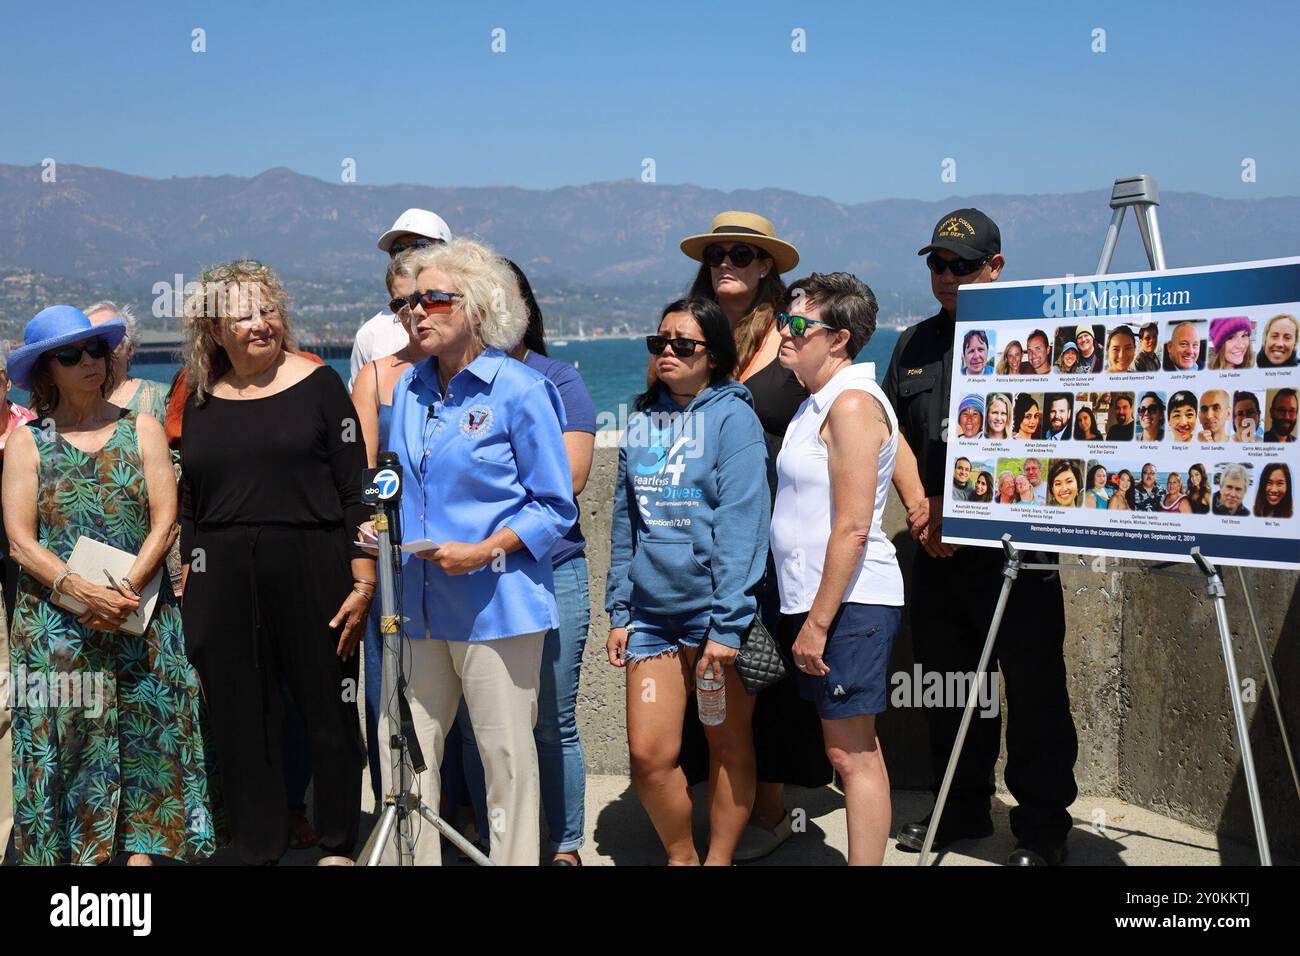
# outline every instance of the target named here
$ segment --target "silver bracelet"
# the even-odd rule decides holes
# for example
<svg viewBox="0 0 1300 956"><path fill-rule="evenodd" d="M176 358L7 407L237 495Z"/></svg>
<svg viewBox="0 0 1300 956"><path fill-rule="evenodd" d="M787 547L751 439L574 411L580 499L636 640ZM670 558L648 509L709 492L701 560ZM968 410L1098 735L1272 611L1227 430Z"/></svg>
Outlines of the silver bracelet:
<svg viewBox="0 0 1300 956"><path fill-rule="evenodd" d="M54 580L51 591L56 595L61 595L60 587L63 581L70 575L74 573L72 570L65 567L65 568Z"/></svg>

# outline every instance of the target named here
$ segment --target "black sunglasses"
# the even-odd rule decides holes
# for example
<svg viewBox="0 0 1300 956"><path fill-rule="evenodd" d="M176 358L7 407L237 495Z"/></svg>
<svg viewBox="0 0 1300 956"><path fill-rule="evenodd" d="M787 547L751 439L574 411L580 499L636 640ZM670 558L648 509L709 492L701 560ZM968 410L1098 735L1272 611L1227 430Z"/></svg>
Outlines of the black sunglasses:
<svg viewBox="0 0 1300 956"><path fill-rule="evenodd" d="M943 259L936 252L932 252L927 256L926 264L935 275L941 275L946 271L951 271L955 277L964 277L970 275L980 270L990 260L989 256L974 260L958 259L950 261Z"/></svg>
<svg viewBox="0 0 1300 956"><path fill-rule="evenodd" d="M394 257L399 254L409 249L415 249L426 248L435 245L440 245L444 243L441 239L420 238L405 240L397 240L390 246L389 251L390 257Z"/></svg>
<svg viewBox="0 0 1300 956"><path fill-rule="evenodd" d="M702 259L709 266L715 268L719 267L725 259L729 259L734 267L743 269L747 267L757 258L765 256L763 252L745 244L736 244L728 251L718 244L710 244L703 250Z"/></svg>
<svg viewBox="0 0 1300 956"><path fill-rule="evenodd" d="M707 349L708 343L704 341L685 337L669 338L658 334L646 336L646 342L649 353L656 356L661 355L666 346L671 346L673 352L677 357L684 358L694 354L696 345L703 346Z"/></svg>
<svg viewBox="0 0 1300 956"><path fill-rule="evenodd" d="M97 338L85 345L77 344L66 346L52 353L54 359L65 367L73 367L80 362L84 353L94 359L101 359L106 357L111 351L106 341L101 338Z"/></svg>

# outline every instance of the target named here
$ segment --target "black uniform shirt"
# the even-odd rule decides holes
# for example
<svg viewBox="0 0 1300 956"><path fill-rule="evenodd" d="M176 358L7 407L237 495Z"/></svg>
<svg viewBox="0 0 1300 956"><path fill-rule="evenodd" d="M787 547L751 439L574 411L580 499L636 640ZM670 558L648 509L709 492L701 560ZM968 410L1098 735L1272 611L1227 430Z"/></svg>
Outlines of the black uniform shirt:
<svg viewBox="0 0 1300 956"><path fill-rule="evenodd" d="M921 478L927 497L945 495L952 477L947 472L946 455L955 323L942 309L939 313L904 331L896 346L883 382L883 389L897 415L903 434L916 457Z"/></svg>
<svg viewBox="0 0 1300 956"><path fill-rule="evenodd" d="M948 412L951 394L951 376L955 331L955 321L942 311L905 331L895 347L882 387L894 408L904 435L917 459L918 469L927 497L945 495L951 480L947 465ZM1002 552L994 548L966 547L956 553L969 560L986 560L1002 563ZM1022 561L1051 564L1053 557L1042 552L1020 551ZM1047 580L1056 575L1055 571L1026 571L1021 574L1042 574ZM972 390L980 387L973 383Z"/></svg>

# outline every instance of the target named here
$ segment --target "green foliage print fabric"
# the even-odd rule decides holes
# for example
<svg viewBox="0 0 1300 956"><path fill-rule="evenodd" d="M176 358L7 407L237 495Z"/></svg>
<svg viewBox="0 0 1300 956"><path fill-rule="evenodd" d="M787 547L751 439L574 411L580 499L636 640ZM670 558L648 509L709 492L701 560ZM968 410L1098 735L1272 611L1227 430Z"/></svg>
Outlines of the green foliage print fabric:
<svg viewBox="0 0 1300 956"><path fill-rule="evenodd" d="M121 853L144 853L185 860L207 857L216 848L221 823L215 813L216 774L204 745L202 698L198 677L185 655L181 613L170 587L163 587L150 625L143 636L91 631L50 601L51 591L24 572L20 575L11 638L14 703L14 838L18 862L29 865L100 864ZM38 420L29 425L39 450L38 541L65 561L82 534L137 554L149 530L149 503L137 439L135 413L124 413L104 447L93 455L79 450Z"/></svg>

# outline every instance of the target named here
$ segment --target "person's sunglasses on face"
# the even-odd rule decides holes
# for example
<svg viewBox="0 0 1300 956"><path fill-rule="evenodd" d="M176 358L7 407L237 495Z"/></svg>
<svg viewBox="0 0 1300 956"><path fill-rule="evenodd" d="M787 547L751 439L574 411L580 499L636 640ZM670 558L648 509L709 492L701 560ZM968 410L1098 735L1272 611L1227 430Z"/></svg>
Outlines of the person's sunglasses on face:
<svg viewBox="0 0 1300 956"><path fill-rule="evenodd" d="M442 244L442 240L423 237L413 237L406 239L400 239L393 242L389 249L390 258L394 257L405 251L412 249L419 249Z"/></svg>
<svg viewBox="0 0 1300 956"><path fill-rule="evenodd" d="M984 257L972 260L962 259L947 260L943 258L936 252L931 252L926 259L927 266L935 275L942 275L945 271L949 271L956 277L964 277L976 273L989 261L990 257Z"/></svg>
<svg viewBox="0 0 1300 956"><path fill-rule="evenodd" d="M761 254L752 247L744 244L737 244L728 250L718 244L711 244L703 250L702 258L707 265L713 268L717 268L721 266L724 260L729 259L734 268L745 269Z"/></svg>
<svg viewBox="0 0 1300 956"><path fill-rule="evenodd" d="M101 359L106 357L111 350L104 339L97 338L88 343L68 345L54 352L52 357L64 367L74 367L81 361L83 354L88 355L93 359Z"/></svg>
<svg viewBox="0 0 1300 956"><path fill-rule="evenodd" d="M803 338L810 327L818 327L832 330L836 327L823 321L800 315L792 315L785 312L778 312L776 316L776 323L778 332L784 331L788 328L792 337L797 338Z"/></svg>
<svg viewBox="0 0 1300 956"><path fill-rule="evenodd" d="M389 309L395 314L400 314L403 309L413 309L422 305L426 314L451 312L456 301L463 297L460 293L437 291L427 291L425 292L415 292L406 297L396 297L389 301Z"/></svg>
<svg viewBox="0 0 1300 956"><path fill-rule="evenodd" d="M656 356L661 355L666 347L671 347L674 354L681 359L694 354L697 346L707 347L707 342L693 338L681 337L670 338L665 336L655 334L646 336L647 349L650 354Z"/></svg>

